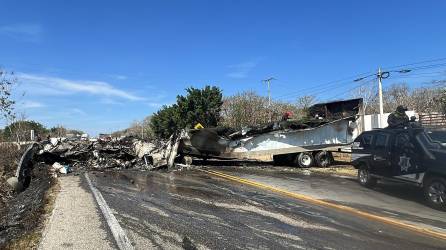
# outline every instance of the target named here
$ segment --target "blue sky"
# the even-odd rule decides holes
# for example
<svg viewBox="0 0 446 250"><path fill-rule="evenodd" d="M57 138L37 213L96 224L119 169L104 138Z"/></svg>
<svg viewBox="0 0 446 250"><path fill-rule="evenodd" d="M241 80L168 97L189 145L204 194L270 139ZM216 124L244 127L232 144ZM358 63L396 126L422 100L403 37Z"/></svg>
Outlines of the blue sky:
<svg viewBox="0 0 446 250"><path fill-rule="evenodd" d="M346 98L356 83L349 80L342 84L323 89L313 87L329 81L347 78L362 73L375 71L379 65L383 67L446 57L446 2L442 1L252 1L81 1L6 1L1 2L2 12L0 19L0 67L17 73L20 85L16 89L19 110L32 119L38 120L48 126L63 125L84 130L94 134L125 128L134 120L141 119L159 109L161 105L174 103L177 94L182 94L187 86L199 87L209 84L220 86L226 96L245 90L253 90L266 96L266 87L260 80L273 76L278 79L272 83L273 98L291 101L304 94L315 94L320 100ZM413 77L407 79L389 78L384 84L402 81L414 86L421 84L419 79Z"/></svg>

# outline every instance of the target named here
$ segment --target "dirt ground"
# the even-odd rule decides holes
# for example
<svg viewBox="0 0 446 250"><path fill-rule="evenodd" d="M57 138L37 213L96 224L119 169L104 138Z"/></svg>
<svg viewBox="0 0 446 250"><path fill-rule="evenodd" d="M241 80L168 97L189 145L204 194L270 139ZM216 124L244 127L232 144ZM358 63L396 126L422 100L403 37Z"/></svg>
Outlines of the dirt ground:
<svg viewBox="0 0 446 250"><path fill-rule="evenodd" d="M19 149L13 145L2 145L0 148L0 249L35 249L40 239L40 233L44 223L45 214L49 212L53 198L52 194L55 188L55 180L51 178L46 165L35 165L32 174L32 180L29 187L24 191L20 193L16 193L5 183L6 179L14 175L17 164L25 148Z"/></svg>

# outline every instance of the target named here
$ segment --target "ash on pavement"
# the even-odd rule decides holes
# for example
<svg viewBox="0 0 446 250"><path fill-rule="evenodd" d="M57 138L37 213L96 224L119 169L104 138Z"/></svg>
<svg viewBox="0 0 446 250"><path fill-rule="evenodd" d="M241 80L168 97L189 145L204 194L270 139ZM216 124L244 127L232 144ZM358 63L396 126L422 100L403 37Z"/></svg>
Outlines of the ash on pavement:
<svg viewBox="0 0 446 250"><path fill-rule="evenodd" d="M317 207L272 193L209 176L201 171L190 171L167 173L125 171L121 172L97 172L90 174L93 183L101 192L120 223L137 249L152 247L175 249L181 249L184 244L191 244L198 248L256 248L281 249L292 248L319 249L323 248L346 249L386 249L395 248L418 249L434 249L443 247L446 242L435 239L428 238L386 225L348 215L321 207Z"/></svg>

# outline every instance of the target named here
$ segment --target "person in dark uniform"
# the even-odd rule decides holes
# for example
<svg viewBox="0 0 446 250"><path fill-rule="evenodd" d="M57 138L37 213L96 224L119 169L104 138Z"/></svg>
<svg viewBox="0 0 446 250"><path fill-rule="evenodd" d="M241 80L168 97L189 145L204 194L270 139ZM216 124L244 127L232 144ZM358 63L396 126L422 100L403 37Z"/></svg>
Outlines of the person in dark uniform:
<svg viewBox="0 0 446 250"><path fill-rule="evenodd" d="M390 114L387 121L388 123L388 127L390 128L394 128L403 127L409 124L409 118L406 114L405 111L407 111L407 108L401 105L399 105L396 110Z"/></svg>

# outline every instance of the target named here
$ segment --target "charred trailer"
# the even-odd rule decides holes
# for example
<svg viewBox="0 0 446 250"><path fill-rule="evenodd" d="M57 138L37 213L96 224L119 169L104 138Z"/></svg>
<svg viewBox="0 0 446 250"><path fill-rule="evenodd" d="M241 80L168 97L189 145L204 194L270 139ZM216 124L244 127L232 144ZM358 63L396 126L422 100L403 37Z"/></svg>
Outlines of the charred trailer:
<svg viewBox="0 0 446 250"><path fill-rule="evenodd" d="M255 160L275 163L282 165L291 165L301 167L308 167L315 166L326 167L333 163L332 152L346 151L354 140L363 131L363 118L362 99L353 99L349 100L316 104L310 107L306 119L275 122L256 127L245 128L240 131L235 131L229 128L215 128L193 129L186 131L181 139L179 150L179 154L205 158L235 159L244 160Z"/></svg>

